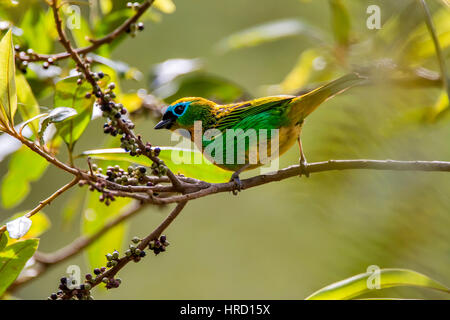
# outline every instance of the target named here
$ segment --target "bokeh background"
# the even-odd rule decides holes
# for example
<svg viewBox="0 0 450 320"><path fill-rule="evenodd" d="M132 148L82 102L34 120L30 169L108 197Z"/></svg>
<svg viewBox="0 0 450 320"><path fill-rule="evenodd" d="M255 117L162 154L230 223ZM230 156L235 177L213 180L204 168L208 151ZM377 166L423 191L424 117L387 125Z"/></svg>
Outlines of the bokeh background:
<svg viewBox="0 0 450 320"><path fill-rule="evenodd" d="M450 180L447 173L357 171L312 173L310 178L293 178L244 191L237 196L218 194L190 202L166 233L171 244L166 253L156 256L150 255L140 263L127 266L120 273L123 283L118 290L95 289L94 298L102 299L302 299L324 286L365 271L371 265L387 268L407 268L421 272L450 286ZM160 22L147 22L145 30L134 39L126 38L113 53L112 58L125 62L141 71L143 75L139 80L122 80L123 91L130 93L142 88L150 90L150 79L154 65L170 59L201 59L203 72L233 81L255 97L284 91L279 86L297 64L302 53L313 48L323 57L340 50L333 35L332 13L328 1L270 0L177 0L175 13L160 15ZM383 81L372 85L353 89L325 103L307 119L303 132L303 145L309 162L337 159L354 159L450 160L450 117L445 113L435 121L424 121L427 110L432 109L442 91L439 87L406 87ZM312 70L304 85L313 85L358 66L369 64L382 58L397 58L410 49L401 46L366 50L365 46L383 31L366 29L367 5L380 5L382 26L415 1L343 1L351 17L352 54L348 55L345 62L328 73L315 76L320 70ZM295 19L315 28L325 35L325 44L321 44L309 35L302 33L247 47L225 50L220 45L230 35L245 29L282 19ZM39 251L50 252L66 244L79 235L83 210L77 208L71 224L63 223L62 212L72 205L70 199L77 190L62 196L45 210L53 225L41 238ZM69 265L76 264L86 273L90 268L85 255L81 254L54 267L42 276L13 293L20 299L41 299L57 289L58 280ZM41 181L32 184L32 191L21 205L13 209L0 209L0 221L17 212L29 209L71 178L50 166ZM143 236L149 233L172 208L150 207L132 219L127 225L124 246L134 235ZM143 117L136 121L137 131L155 145L173 145L168 132L154 131L154 118ZM96 148L111 141L100 134L101 120L94 120L75 147L79 151ZM446 298L442 294L423 289L384 289L370 295L409 298ZM280 161L280 167L298 163L298 148L293 148ZM416 64L435 71L439 71L436 58L432 55ZM446 7L442 2L428 1L433 13ZM6 175L8 158L0 162L0 176ZM259 174L255 170L243 176ZM409 22L399 19L400 26ZM449 51L444 50L448 64ZM417 28L422 21L412 23Z"/></svg>

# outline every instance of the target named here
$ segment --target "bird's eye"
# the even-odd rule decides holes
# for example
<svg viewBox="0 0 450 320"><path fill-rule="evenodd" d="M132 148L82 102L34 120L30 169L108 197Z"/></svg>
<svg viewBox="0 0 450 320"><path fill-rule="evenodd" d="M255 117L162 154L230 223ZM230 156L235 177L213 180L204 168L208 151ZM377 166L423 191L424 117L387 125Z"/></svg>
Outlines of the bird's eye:
<svg viewBox="0 0 450 320"><path fill-rule="evenodd" d="M185 106L183 105L179 105L175 107L174 112L176 115L180 116L183 112L185 108Z"/></svg>

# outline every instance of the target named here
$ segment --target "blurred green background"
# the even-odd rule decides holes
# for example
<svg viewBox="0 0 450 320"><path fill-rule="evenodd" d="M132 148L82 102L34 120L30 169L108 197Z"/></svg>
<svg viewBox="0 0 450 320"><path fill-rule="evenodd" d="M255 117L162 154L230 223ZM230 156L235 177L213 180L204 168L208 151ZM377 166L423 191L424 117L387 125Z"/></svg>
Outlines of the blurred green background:
<svg viewBox="0 0 450 320"><path fill-rule="evenodd" d="M118 290L95 289L94 298L101 299L301 299L326 285L365 271L368 266L407 268L421 272L450 286L450 180L447 173L360 171L313 173L310 178L294 178L243 191L236 197L229 194L219 194L192 201L165 233L171 244L167 252L157 256L149 255L140 263L127 266L120 273L123 283ZM231 34L256 25L280 19L299 19L323 31L332 47L333 41L330 6L328 1L268 0L235 0L221 1L199 0L177 0L175 13L166 15L157 23L146 23L146 29L134 39L126 38L114 52L112 58L124 61L142 71L145 76L139 81L126 80L122 82L125 91L134 92L140 88L148 88L149 73L153 65L174 58L202 58L204 72L227 78L240 85L255 97L270 93L267 85L279 84L292 69L303 51L313 47L322 52L328 50L305 35L288 37L256 46L222 53L217 48L218 43ZM433 123L421 121L423 112L432 107L441 92L439 88L406 88L384 83L351 90L325 103L307 119L302 136L304 149L309 162L352 158L422 160L450 160L450 117L446 114ZM52 219L52 228L41 237L39 251L50 252L68 243L80 234L80 212L71 227L63 229L61 213L68 205L69 192L43 211ZM365 41L382 31L366 29L366 9L369 4L379 4L383 24L412 1L387 1L343 1L349 9L354 36ZM69 265L78 264L84 273L90 271L85 257L81 254L54 267L42 276L17 290L13 295L25 299L43 299L56 290L58 281ZM13 210L0 210L0 221L16 212L29 209L71 178L55 168L49 168L41 181L32 184L32 192L21 205ZM171 209L150 207L132 219L127 227L126 244L134 235L143 236L149 233ZM144 118L136 121L137 132L155 145L171 145L169 132L153 131L154 119ZM100 147L106 140L100 133L101 120L94 120L75 147L78 151ZM422 289L387 289L370 295L410 298L444 298L442 294ZM385 57L386 52L372 52L351 60L349 64L366 62ZM298 149L293 147L280 161L280 167L298 163ZM437 60L432 57L425 62L428 68L438 71ZM7 159L0 163L0 177L7 173ZM433 12L443 5L437 1L428 1ZM244 176L259 174L257 170Z"/></svg>

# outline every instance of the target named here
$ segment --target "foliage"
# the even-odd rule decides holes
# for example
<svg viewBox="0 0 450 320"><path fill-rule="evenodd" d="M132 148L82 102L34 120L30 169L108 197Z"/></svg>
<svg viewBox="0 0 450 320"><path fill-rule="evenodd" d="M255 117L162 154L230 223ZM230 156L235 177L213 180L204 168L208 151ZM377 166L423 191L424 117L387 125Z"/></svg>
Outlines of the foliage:
<svg viewBox="0 0 450 320"><path fill-rule="evenodd" d="M164 14L175 14L176 6L172 0L156 0L151 7L123 30L121 25L139 13L139 6L128 8L121 1L99 0L100 7L80 17L80 28L65 28L74 48L90 49L80 53L57 52L59 38L52 9L44 3L35 2L27 9L23 3L15 7L7 1L0 3L0 19L9 26L1 31L0 52L0 130L4 139L7 134L22 144L19 148L10 148L11 140L0 147L9 157L8 166L1 180L1 204L4 209L21 211L8 217L4 222L29 215L33 222L31 229L19 240L10 239L4 229L0 231L0 297L18 276L37 249L41 235L52 227L51 218L39 210L60 196L58 192L32 210L26 202L27 211L19 207L31 192L53 182L46 170L50 163L77 178L62 193L79 183L88 187L69 194L61 214L67 227L81 211L81 241L94 238L85 251L90 269L103 266L107 253L123 249L129 224L122 223L105 230L108 224L126 215L141 199L133 196L133 188L148 188L146 192L135 192L152 198L164 193L157 205L163 208L168 197L179 191L160 184L170 178L168 172L200 180L206 184L228 182L231 173L214 166L207 160L202 158L201 164L191 164L200 154L196 151L182 150L167 146L158 148L142 142L143 136L130 137L135 121L143 127L152 127L152 119L139 122L144 115L160 117L163 105L185 96L201 96L224 104L253 98L243 81L248 74L233 78L211 71L208 59L226 61L230 56L265 50L282 42L301 42L304 46L286 72L275 77L271 85L261 86L254 90L267 94L301 94L352 70L369 76L373 85L382 88L382 94L359 99L370 104L379 99L380 107L368 116L363 114L363 109L349 108L328 118L334 131L324 149L338 158L345 151L352 156L355 149L366 150L369 140L376 145L380 138L374 138L370 125L387 121L386 127L377 130L395 137L399 131L417 127L426 128L426 134L448 121L449 97L448 75L445 68L450 48L450 12L445 4L433 5L429 20L425 18L416 1L406 1L404 6L393 10L379 32L369 33L358 30L358 21L351 15L354 4L343 0L328 0L330 31L303 18L278 19L247 27L216 41L213 45L216 49L209 57L201 48L197 53L198 58L184 59L184 53L152 66L148 87L129 91L130 86L140 85L143 73L130 58L126 63L116 58L115 51L127 46L128 36L137 37L144 28L143 23L156 24ZM426 275L405 269L381 269L381 287L412 286L426 287L448 293L449 289ZM352 299L369 292L366 285L369 274L364 273L326 287L310 295L307 299ZM361 193L354 186L357 178L351 177L336 186L323 178L321 187L314 181L307 186L316 193L308 199L313 203L323 204L323 194L337 194L345 189L351 195ZM408 102L415 97L402 97L401 88L421 88L418 104ZM99 118L105 118L104 132L118 137L113 140L100 140ZM386 157L398 146L404 147L402 141L394 140L387 150ZM406 204L386 204L386 211L397 205L401 210L414 211ZM127 171L139 181L129 185L123 178ZM393 98L384 94L383 84L393 85ZM190 161L180 163L174 159L174 151ZM60 9L63 25L70 17L70 13ZM399 100L407 107L387 109ZM100 181L116 185L110 189L104 187ZM127 256L128 261L139 261L138 256ZM151 245L155 244L162 234L156 234ZM78 172L92 175L89 180ZM59 148L62 140L68 149ZM343 203L336 203L336 208L342 208Z"/></svg>

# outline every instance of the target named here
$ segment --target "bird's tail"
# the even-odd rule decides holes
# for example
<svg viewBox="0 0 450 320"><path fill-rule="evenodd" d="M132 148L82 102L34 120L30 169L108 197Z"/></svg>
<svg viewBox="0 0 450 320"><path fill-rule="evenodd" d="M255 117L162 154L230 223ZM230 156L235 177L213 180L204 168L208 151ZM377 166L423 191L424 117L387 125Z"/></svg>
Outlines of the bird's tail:
<svg viewBox="0 0 450 320"><path fill-rule="evenodd" d="M368 79L356 73L350 73L327 84L322 86L296 98L292 101L295 109L295 113L299 115L301 120L303 119L316 109L320 104L332 97L354 86L361 84Z"/></svg>

